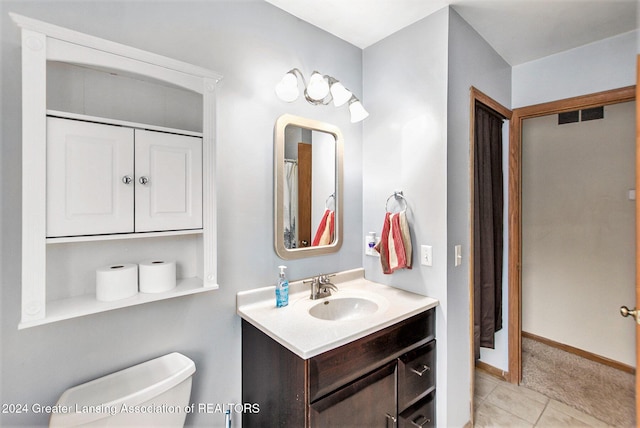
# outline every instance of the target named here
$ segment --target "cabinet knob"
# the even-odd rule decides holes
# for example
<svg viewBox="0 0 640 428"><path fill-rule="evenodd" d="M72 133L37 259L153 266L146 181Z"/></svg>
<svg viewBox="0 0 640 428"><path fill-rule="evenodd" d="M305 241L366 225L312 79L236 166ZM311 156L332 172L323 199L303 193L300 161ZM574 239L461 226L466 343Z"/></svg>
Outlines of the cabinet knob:
<svg viewBox="0 0 640 428"><path fill-rule="evenodd" d="M122 177L122 182L127 185L132 183L132 177L128 175L126 175Z"/></svg>
<svg viewBox="0 0 640 428"><path fill-rule="evenodd" d="M139 183L143 185L145 185L149 183L149 178L145 176L143 176L139 178Z"/></svg>

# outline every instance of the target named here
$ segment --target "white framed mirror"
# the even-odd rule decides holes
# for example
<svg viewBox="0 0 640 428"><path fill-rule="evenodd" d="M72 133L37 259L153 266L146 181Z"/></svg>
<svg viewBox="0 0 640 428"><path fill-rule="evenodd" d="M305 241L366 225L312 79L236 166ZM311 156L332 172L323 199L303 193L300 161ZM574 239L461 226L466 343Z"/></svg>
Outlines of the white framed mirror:
<svg viewBox="0 0 640 428"><path fill-rule="evenodd" d="M338 127L330 124L285 113L276 120L274 136L274 244L277 255L284 259L295 259L337 252L342 245L343 223L342 203L343 193L343 136Z"/></svg>

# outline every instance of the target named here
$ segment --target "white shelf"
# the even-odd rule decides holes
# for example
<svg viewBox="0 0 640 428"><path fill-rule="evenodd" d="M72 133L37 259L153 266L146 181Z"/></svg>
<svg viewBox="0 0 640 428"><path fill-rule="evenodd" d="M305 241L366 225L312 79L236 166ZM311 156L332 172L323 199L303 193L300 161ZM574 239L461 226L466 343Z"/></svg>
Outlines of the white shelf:
<svg viewBox="0 0 640 428"><path fill-rule="evenodd" d="M103 241L112 240L135 239L188 235L204 234L202 229L191 229L189 230L163 231L161 232L144 232L120 234L102 235L91 235L67 237L54 237L46 238L46 244L52 244L73 243L80 242Z"/></svg>
<svg viewBox="0 0 640 428"><path fill-rule="evenodd" d="M203 281L199 278L178 279L176 288L163 293L139 293L134 296L124 299L107 302L97 301L95 294L90 294L47 302L45 317L35 321L25 322L21 322L18 327L20 329L36 326L111 310L157 301L215 290L219 288L217 284L213 286L203 286Z"/></svg>
<svg viewBox="0 0 640 428"><path fill-rule="evenodd" d="M218 289L217 276L217 239L215 167L215 113L216 84L223 77L207 69L11 13L11 19L21 28L22 50L22 280L22 305L20 329L135 305ZM111 124L202 137L202 229L131 234L46 238L47 152L47 114L76 120L105 122L105 119L79 114L47 110L47 61L55 61L128 76L199 94L202 99L202 133L140 124L122 120L106 119ZM97 253L91 253L80 261L64 259L63 268L74 263L69 272L76 272L105 261L97 255L98 249L124 246L121 240L132 239L125 246L154 248L157 243L144 241L136 238L157 238L157 240L178 235L193 235L196 247L194 254L188 253L190 267L187 273L195 278L180 280L178 286L170 292L157 294L142 294L115 302L98 302L94 293L70 298L71 293L65 294L69 282L48 273L47 258L66 252L75 256L86 248ZM48 301L46 296L58 297L58 293L62 299ZM108 246L99 245L99 241L111 241ZM79 280L80 289L88 278ZM164 243L174 248L178 243ZM95 260L85 261L93 255Z"/></svg>

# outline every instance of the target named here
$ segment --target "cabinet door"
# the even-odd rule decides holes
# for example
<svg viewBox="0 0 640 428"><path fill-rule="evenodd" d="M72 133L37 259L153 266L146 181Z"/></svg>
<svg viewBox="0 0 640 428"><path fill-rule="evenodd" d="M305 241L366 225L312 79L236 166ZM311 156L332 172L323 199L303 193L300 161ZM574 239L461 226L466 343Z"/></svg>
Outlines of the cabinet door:
<svg viewBox="0 0 640 428"><path fill-rule="evenodd" d="M189 229L202 229L202 138L142 130L136 130L135 135L136 182L135 201L135 232Z"/></svg>
<svg viewBox="0 0 640 428"><path fill-rule="evenodd" d="M370 428L381 427L393 427L396 420L396 396L395 392L396 378L396 361L387 365L327 396L310 405L310 417L311 427L323 428L328 427L366 427Z"/></svg>
<svg viewBox="0 0 640 428"><path fill-rule="evenodd" d="M69 236L133 232L133 182L127 183L125 177L133 177L134 170L133 159L133 130L121 127L73 120L49 117L47 123L47 237Z"/></svg>

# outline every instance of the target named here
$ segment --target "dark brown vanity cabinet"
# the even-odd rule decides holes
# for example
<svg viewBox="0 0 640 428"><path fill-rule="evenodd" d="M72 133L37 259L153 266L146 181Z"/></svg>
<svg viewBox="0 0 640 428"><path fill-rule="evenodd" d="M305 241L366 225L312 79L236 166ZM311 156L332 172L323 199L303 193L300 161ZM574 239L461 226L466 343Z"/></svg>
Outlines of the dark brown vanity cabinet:
<svg viewBox="0 0 640 428"><path fill-rule="evenodd" d="M246 321L242 320L242 396L244 403L258 404L259 412L243 413L243 427L422 427L435 426L435 365L436 361L435 310L431 309L403 321L350 343L305 360L290 351Z"/></svg>

